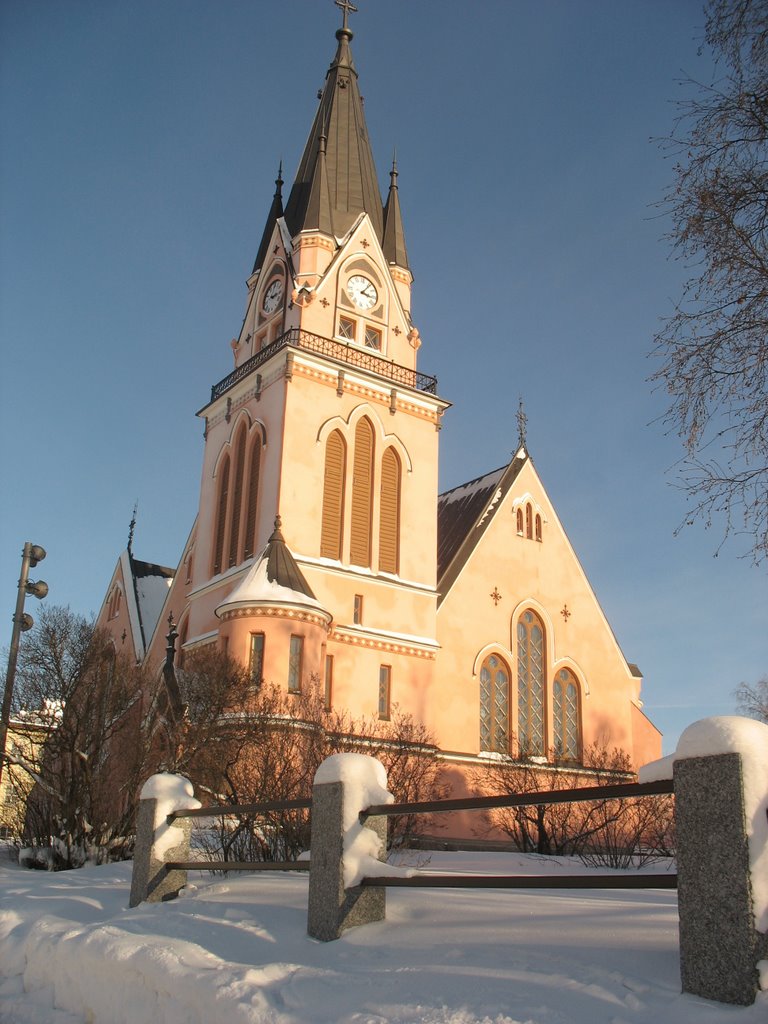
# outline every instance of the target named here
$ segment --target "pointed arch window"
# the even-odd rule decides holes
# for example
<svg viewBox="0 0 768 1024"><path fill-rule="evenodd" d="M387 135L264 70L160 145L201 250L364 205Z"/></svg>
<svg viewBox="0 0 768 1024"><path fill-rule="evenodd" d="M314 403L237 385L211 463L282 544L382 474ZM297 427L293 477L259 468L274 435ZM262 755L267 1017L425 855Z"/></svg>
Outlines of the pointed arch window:
<svg viewBox="0 0 768 1024"><path fill-rule="evenodd" d="M257 534L257 519L262 441L259 431L258 426L250 448L248 463L248 476L246 514L243 558L247 559L253 556L256 550Z"/></svg>
<svg viewBox="0 0 768 1024"><path fill-rule="evenodd" d="M235 444L233 488L231 506L229 546L227 567L232 567L238 563L241 517L241 512L245 466L246 438L246 428L244 423L239 430Z"/></svg>
<svg viewBox="0 0 768 1024"><path fill-rule="evenodd" d="M581 761L579 687L573 674L565 668L557 673L553 686L553 713L554 753L559 758L571 761Z"/></svg>
<svg viewBox="0 0 768 1024"><path fill-rule="evenodd" d="M509 668L501 658L492 654L483 661L480 671L480 750L504 753L509 753L509 727L510 675Z"/></svg>
<svg viewBox="0 0 768 1024"><path fill-rule="evenodd" d="M219 486L216 510L216 524L214 538L214 548L213 575L219 574L222 570L224 557L224 546L229 490L230 460L229 455L225 454L219 469Z"/></svg>
<svg viewBox="0 0 768 1024"><path fill-rule="evenodd" d="M526 535L527 539L532 539L532 508L529 502L526 506L525 512L526 530Z"/></svg>
<svg viewBox="0 0 768 1024"><path fill-rule="evenodd" d="M399 571L399 531L401 467L399 457L394 448L390 447L385 450L382 460L381 477L379 561L379 570L395 574Z"/></svg>
<svg viewBox="0 0 768 1024"><path fill-rule="evenodd" d="M326 445L321 526L321 539L320 552L322 557L340 560L342 555L344 484L346 457L346 444L340 431L335 430L329 435Z"/></svg>
<svg viewBox="0 0 768 1024"><path fill-rule="evenodd" d="M374 441L373 426L367 418L363 416L358 423L355 432L355 442L353 466L351 524L350 551L350 559L353 564L366 567L371 566L371 529Z"/></svg>
<svg viewBox="0 0 768 1024"><path fill-rule="evenodd" d="M545 719L545 696L544 689L545 667L544 628L538 618L532 611L526 611L520 617L517 628L518 710L518 741L520 756L542 756L546 754Z"/></svg>
<svg viewBox="0 0 768 1024"><path fill-rule="evenodd" d="M542 540L542 522L541 515L537 513L535 517L535 540L539 542L543 541Z"/></svg>
<svg viewBox="0 0 768 1024"><path fill-rule="evenodd" d="M516 513L516 529L519 536L524 536L524 523L523 512L522 507L518 507Z"/></svg>

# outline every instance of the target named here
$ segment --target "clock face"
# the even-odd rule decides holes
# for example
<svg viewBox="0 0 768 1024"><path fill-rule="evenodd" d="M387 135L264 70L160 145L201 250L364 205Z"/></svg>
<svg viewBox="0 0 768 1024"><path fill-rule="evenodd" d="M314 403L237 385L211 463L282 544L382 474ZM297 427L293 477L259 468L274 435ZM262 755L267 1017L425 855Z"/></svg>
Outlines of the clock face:
<svg viewBox="0 0 768 1024"><path fill-rule="evenodd" d="M263 303L263 311L267 314L273 313L278 307L282 298L283 292L283 285L282 280L276 279L270 284L265 293Z"/></svg>
<svg viewBox="0 0 768 1024"><path fill-rule="evenodd" d="M350 278L346 287L347 293L354 304L359 308L365 310L372 309L378 298L378 294L375 286L370 280L363 276L359 275L355 275Z"/></svg>

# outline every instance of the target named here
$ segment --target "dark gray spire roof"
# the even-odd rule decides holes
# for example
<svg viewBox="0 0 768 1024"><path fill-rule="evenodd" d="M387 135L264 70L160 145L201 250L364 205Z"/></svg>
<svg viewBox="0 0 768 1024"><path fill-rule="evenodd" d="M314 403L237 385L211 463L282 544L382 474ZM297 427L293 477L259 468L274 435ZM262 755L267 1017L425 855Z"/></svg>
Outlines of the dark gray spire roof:
<svg viewBox="0 0 768 1024"><path fill-rule="evenodd" d="M311 202L323 189L316 177L326 175L333 231L340 237L347 232L362 211L369 214L380 241L383 237L383 211L377 176L367 130L358 80L349 45L352 35L347 27L337 30L338 49L327 74L319 105L285 210L285 219L292 236L307 227L318 227L306 219L316 220L319 212ZM325 159L320 159L320 136L326 136Z"/></svg>
<svg viewBox="0 0 768 1024"><path fill-rule="evenodd" d="M262 237L254 264L252 273L256 272L263 265L277 219L283 215L282 196L282 160L278 172L278 176L275 181L276 189L267 219Z"/></svg>
<svg viewBox="0 0 768 1024"><path fill-rule="evenodd" d="M329 235L334 235L326 157L327 139L325 135L320 135L318 142L317 160L312 181L303 225L304 229L314 229Z"/></svg>
<svg viewBox="0 0 768 1024"><path fill-rule="evenodd" d="M390 172L390 185L388 197L384 210L384 231L382 244L384 255L388 262L403 268L408 268L408 260L397 183L398 172L395 158L393 158L392 168Z"/></svg>
<svg viewBox="0 0 768 1024"><path fill-rule="evenodd" d="M278 514L275 519L273 532L261 557L267 560L267 579L281 586L305 595L313 600L317 600L312 590L298 566L290 550L286 544L281 529L281 518Z"/></svg>

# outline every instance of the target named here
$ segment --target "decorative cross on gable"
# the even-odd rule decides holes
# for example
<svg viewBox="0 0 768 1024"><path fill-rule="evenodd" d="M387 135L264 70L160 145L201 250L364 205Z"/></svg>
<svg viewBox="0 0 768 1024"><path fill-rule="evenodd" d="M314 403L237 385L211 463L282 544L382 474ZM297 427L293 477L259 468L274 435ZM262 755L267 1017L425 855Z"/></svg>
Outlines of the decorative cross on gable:
<svg viewBox="0 0 768 1024"><path fill-rule="evenodd" d="M343 12L343 29L348 31L348 14L357 12L358 8L353 5L349 0L334 0L336 6L340 8Z"/></svg>

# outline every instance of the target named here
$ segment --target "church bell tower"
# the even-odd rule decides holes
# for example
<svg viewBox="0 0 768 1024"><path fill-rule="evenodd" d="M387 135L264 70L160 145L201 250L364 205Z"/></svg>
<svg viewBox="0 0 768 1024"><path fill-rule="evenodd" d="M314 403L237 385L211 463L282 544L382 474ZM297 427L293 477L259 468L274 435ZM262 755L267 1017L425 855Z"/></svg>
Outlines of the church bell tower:
<svg viewBox="0 0 768 1024"><path fill-rule="evenodd" d="M386 200L382 199L351 49L350 4L345 1L335 51L298 169L285 201L282 167L247 286L246 312L239 336L231 342L235 368L212 387L210 402L198 413L205 420L205 450L186 617L186 642L216 637L232 656L249 664L255 678L296 692L315 684L325 687L326 702L387 719L394 703L423 717L436 655L436 522L439 427L447 402L438 397L436 379L417 370L421 339L411 319L412 282L399 199L397 166L393 160Z"/></svg>

